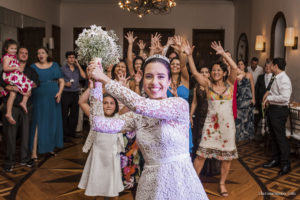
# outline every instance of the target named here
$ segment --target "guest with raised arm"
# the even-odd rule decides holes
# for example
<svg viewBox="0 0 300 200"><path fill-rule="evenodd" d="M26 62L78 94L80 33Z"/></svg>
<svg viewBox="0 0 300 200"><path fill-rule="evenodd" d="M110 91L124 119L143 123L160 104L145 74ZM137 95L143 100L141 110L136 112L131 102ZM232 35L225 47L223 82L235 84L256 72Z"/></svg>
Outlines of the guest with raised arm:
<svg viewBox="0 0 300 200"><path fill-rule="evenodd" d="M209 79L197 71L194 62L192 55L193 50L190 46L188 42L185 42L183 50L187 55L191 71L196 81L203 87L204 87L207 95L208 105L208 113L204 124L201 142L197 151L197 157L194 162L194 166L197 173L199 175L207 158L215 158L222 161L221 165L220 192L222 196L228 196L228 192L226 188L225 183L230 167L232 159L236 159L238 156L235 141L235 126L232 107L233 89L237 74L237 65L225 52L220 42L213 42L211 46L216 52L216 54L221 55L229 64L231 72L228 78L227 77L228 72L226 64L219 62L212 65L211 72L211 79Z"/></svg>
<svg viewBox="0 0 300 200"><path fill-rule="evenodd" d="M167 92L167 96L170 97L180 97L184 99L188 102L189 102L189 74L186 65L186 57L183 53L181 49L183 40L181 36L174 36L173 40L174 42L173 48L179 52L180 52L179 58L174 58L170 61L171 73L171 85L168 90ZM192 152L193 143L192 138L192 130L190 127L189 134L189 144L190 152Z"/></svg>
<svg viewBox="0 0 300 200"><path fill-rule="evenodd" d="M194 93L192 102L191 106L190 119L192 125L193 131L193 151L192 155L193 159L195 159L197 150L201 141L201 137L203 132L203 128L206 118L208 110L208 104L206 92L204 87L197 83L195 88L194 89ZM212 159L206 159L204 166L201 172L202 175L209 176L219 175L220 173L220 166L221 162L214 158L210 158ZM205 66L200 68L200 73L204 76L208 78L210 77L210 72L209 67Z"/></svg>
<svg viewBox="0 0 300 200"><path fill-rule="evenodd" d="M149 56L151 56L155 54L162 54L163 50L163 45L162 47L160 40L161 42L161 37L162 37L159 33L155 33L155 35L151 35L151 44L150 49Z"/></svg>
<svg viewBox="0 0 300 200"><path fill-rule="evenodd" d="M199 200L204 200L208 199L206 194L198 177L193 168L189 153L189 106L187 102L181 98L175 97L171 98L167 98L167 91L171 81L171 71L169 62L167 58L160 55L155 55L148 58L144 64L143 81L143 87L149 98L145 98L140 96L107 77L102 71L93 64L89 66L89 72L96 81L101 81L105 86L106 92L123 102L132 111L121 116L118 120L106 118L102 115L94 118L94 130L109 133L115 133L136 130L137 142L145 160L145 166L138 185L136 197L137 200L180 199Z"/></svg>
<svg viewBox="0 0 300 200"><path fill-rule="evenodd" d="M144 60L147 59L149 52L145 49L146 45L143 40L139 40L137 44L139 48L139 56L143 58Z"/></svg>
<svg viewBox="0 0 300 200"><path fill-rule="evenodd" d="M134 78L135 82L135 88L134 90L139 94L140 94L139 81L138 81L139 79L134 77L137 74L142 72L138 72L142 70L142 66L144 62L143 58L139 56L138 56L133 59L132 58L132 54L133 44L137 37L135 37L133 36L133 32L128 32L126 37L125 35L125 37L128 41L128 43L127 60L128 69L131 77Z"/></svg>

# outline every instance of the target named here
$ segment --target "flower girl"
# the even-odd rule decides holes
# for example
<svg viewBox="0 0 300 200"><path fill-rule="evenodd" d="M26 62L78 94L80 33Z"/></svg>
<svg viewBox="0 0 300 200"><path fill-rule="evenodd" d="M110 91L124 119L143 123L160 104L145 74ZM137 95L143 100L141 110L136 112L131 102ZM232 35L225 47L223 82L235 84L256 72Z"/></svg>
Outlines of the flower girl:
<svg viewBox="0 0 300 200"><path fill-rule="evenodd" d="M119 194L124 188L121 176L120 152L124 150L124 145L122 133L114 135L112 134L105 134L91 130L83 147L83 152L87 152L91 149L85 165L83 173L78 187L85 190L85 195L90 196L98 196L99 199L104 199L104 197L110 197L110 199L117 199ZM90 87L84 92L80 98L79 103L80 106L86 115L91 119L99 113L103 113L107 117L113 118L118 116L118 103L116 99L107 94L103 94L103 103L97 99L99 96L98 91L102 92L103 89L93 88L93 82L90 80ZM88 98L90 102L90 106L88 103ZM90 120L91 124L92 120Z"/></svg>

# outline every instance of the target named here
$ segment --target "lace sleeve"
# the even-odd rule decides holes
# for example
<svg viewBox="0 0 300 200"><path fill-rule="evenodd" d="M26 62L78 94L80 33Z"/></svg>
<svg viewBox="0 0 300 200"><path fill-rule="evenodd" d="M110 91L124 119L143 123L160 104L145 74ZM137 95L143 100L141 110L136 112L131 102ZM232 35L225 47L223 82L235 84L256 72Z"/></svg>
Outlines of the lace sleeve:
<svg viewBox="0 0 300 200"><path fill-rule="evenodd" d="M95 116L93 119L93 130L98 132L111 133L115 133L132 131L135 129L134 120L134 113L130 112L120 116L119 118L107 118L103 116Z"/></svg>
<svg viewBox="0 0 300 200"><path fill-rule="evenodd" d="M185 121L189 119L189 106L187 102L183 99L178 97L168 98L161 100L153 100L145 98L140 96L134 92L122 86L118 83L114 81L111 81L105 85L106 92L107 92L122 102L132 110L138 114L153 118L172 120Z"/></svg>
<svg viewBox="0 0 300 200"><path fill-rule="evenodd" d="M91 107L96 108L91 110L92 121L91 122L92 130L97 131L95 132L112 133L117 133L126 131L130 131L134 129L134 122L133 120L134 116L132 112L127 113L119 117L115 118L109 118L104 116L103 106L102 102L103 102L102 83L97 83L97 87L91 90L90 100L91 104Z"/></svg>

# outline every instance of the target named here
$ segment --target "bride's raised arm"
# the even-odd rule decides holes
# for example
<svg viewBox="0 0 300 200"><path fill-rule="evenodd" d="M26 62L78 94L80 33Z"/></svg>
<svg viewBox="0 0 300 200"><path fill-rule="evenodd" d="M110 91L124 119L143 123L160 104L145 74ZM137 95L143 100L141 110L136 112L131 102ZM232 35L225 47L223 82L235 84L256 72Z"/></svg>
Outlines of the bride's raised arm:
<svg viewBox="0 0 300 200"><path fill-rule="evenodd" d="M115 133L126 132L134 130L134 117L132 112L129 112L116 118L116 117L111 118L109 117L105 117L103 109L103 103L102 105L103 99L102 84L98 82L98 87L94 88L91 89L90 96L90 104L94 104L98 103L98 106L97 113L94 112L92 116L92 129L98 132L109 133Z"/></svg>
<svg viewBox="0 0 300 200"><path fill-rule="evenodd" d="M168 98L159 100L155 100L139 96L139 95L127 88L122 86L118 82L113 81L102 72L102 70L93 65L89 65L91 75L95 80L100 81L105 85L105 89L107 93L108 93L125 104L128 108L134 112L148 117L161 119L172 120L184 121L189 120L189 106L187 102L183 99L174 97L175 98Z"/></svg>

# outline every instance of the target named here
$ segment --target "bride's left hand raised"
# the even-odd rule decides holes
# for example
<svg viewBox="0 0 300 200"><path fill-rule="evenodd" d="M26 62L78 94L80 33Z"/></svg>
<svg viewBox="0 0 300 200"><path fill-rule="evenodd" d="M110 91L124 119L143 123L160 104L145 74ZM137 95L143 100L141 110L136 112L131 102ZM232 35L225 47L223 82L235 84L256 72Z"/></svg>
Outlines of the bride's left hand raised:
<svg viewBox="0 0 300 200"><path fill-rule="evenodd" d="M98 65L94 62L90 62L89 67L88 65L87 71L88 77L89 77L95 80L95 81L99 81L103 83L107 83L110 79L109 77L105 75L102 69L100 69Z"/></svg>

